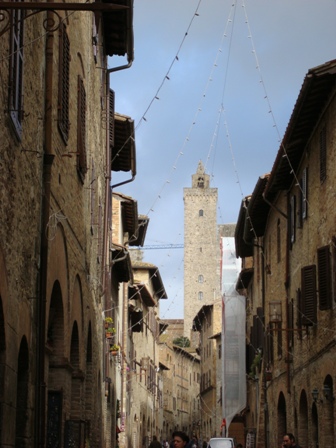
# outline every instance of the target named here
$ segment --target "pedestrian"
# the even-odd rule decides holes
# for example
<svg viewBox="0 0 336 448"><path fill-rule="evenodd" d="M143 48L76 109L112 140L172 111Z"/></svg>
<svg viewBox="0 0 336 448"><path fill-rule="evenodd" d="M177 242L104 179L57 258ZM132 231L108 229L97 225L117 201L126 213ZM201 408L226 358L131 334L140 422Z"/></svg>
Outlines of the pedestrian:
<svg viewBox="0 0 336 448"><path fill-rule="evenodd" d="M173 444L174 448L185 448L189 441L189 436L188 438L187 434L181 431L175 431L173 434Z"/></svg>
<svg viewBox="0 0 336 448"><path fill-rule="evenodd" d="M282 446L284 448L300 448L300 446L296 444L295 436L291 433L285 433L283 437L283 441Z"/></svg>
<svg viewBox="0 0 336 448"><path fill-rule="evenodd" d="M151 443L149 444L149 448L162 448L162 447L161 443L157 440L157 436L155 435L153 435Z"/></svg>

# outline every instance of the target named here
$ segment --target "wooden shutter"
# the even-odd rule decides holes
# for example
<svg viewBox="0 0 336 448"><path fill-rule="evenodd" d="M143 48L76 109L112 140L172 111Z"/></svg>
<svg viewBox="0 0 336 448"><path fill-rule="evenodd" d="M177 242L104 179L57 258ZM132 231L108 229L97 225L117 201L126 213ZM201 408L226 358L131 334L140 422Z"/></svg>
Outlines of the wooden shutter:
<svg viewBox="0 0 336 448"><path fill-rule="evenodd" d="M268 327L266 335L266 357L267 365L272 364L273 364L274 358L273 336L273 334L270 328L271 327Z"/></svg>
<svg viewBox="0 0 336 448"><path fill-rule="evenodd" d="M311 265L309 266L305 266L301 271L302 300L302 325L307 326L311 326L317 323L317 304L316 281L316 265Z"/></svg>
<svg viewBox="0 0 336 448"><path fill-rule="evenodd" d="M263 349L264 347L264 316L263 309L262 307L258 307L257 310L257 318L256 322L257 330L257 348L259 348Z"/></svg>
<svg viewBox="0 0 336 448"><path fill-rule="evenodd" d="M78 75L78 86L77 119L77 168L81 179L84 180L84 177L87 171L86 142L86 94L82 78Z"/></svg>
<svg viewBox="0 0 336 448"><path fill-rule="evenodd" d="M318 279L319 301L319 310L326 310L331 308L331 271L330 254L329 245L322 247L317 250L318 264Z"/></svg>
<svg viewBox="0 0 336 448"><path fill-rule="evenodd" d="M65 143L68 141L70 124L69 121L69 85L70 63L70 42L68 36L66 32L66 28L65 24L60 25L59 38L59 81L58 104L58 126L61 134Z"/></svg>
<svg viewBox="0 0 336 448"><path fill-rule="evenodd" d="M9 76L9 92L8 103L9 113L13 124L19 138L21 138L22 130L23 108L23 52L24 44L23 40L24 34L24 10L13 10L11 14L11 20L12 24L10 38L10 54L9 59L10 63Z"/></svg>

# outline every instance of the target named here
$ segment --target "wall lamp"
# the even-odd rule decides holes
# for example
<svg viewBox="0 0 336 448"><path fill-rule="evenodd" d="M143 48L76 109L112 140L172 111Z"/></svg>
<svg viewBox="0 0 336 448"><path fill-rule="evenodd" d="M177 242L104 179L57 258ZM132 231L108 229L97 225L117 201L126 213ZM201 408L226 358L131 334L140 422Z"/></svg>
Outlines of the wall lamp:
<svg viewBox="0 0 336 448"><path fill-rule="evenodd" d="M312 395L312 397L315 403L319 402L318 401L319 392L317 388L314 388L311 393ZM323 400L319 400L322 402L323 402Z"/></svg>
<svg viewBox="0 0 336 448"><path fill-rule="evenodd" d="M335 397L333 396L333 392L331 387L329 385L325 384L324 383L323 390L323 394L326 399L326 400L331 402L334 401Z"/></svg>

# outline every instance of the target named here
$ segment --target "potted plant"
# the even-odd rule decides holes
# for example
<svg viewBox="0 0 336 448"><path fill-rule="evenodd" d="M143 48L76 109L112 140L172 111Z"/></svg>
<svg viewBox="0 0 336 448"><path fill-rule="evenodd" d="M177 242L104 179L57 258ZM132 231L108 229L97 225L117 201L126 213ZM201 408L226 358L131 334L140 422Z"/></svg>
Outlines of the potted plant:
<svg viewBox="0 0 336 448"><path fill-rule="evenodd" d="M111 317L106 317L105 320L105 329L107 329L112 326L113 320Z"/></svg>
<svg viewBox="0 0 336 448"><path fill-rule="evenodd" d="M120 347L119 345L115 344L111 345L110 346L110 353L114 356L116 356L118 354Z"/></svg>
<svg viewBox="0 0 336 448"><path fill-rule="evenodd" d="M105 330L105 334L106 338L112 338L115 333L116 333L116 329L113 327L109 327Z"/></svg>

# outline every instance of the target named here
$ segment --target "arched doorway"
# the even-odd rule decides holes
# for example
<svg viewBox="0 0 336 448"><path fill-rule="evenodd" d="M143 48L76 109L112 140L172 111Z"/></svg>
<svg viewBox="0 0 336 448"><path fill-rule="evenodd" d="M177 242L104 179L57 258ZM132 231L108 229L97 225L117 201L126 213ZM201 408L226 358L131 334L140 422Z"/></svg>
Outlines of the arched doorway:
<svg viewBox="0 0 336 448"><path fill-rule="evenodd" d="M28 407L29 376L29 358L28 345L25 336L21 341L18 358L17 375L17 385L16 408L15 444L15 448L22 448L30 446L29 434L27 434L27 426L28 420L27 416L29 416Z"/></svg>
<svg viewBox="0 0 336 448"><path fill-rule="evenodd" d="M302 447L308 447L308 404L306 392L303 389L300 396L299 409L299 416L298 427L297 444L298 444Z"/></svg>
<svg viewBox="0 0 336 448"><path fill-rule="evenodd" d="M47 331L47 345L49 349L48 390L47 432L47 446L57 446L62 443L63 407L63 403L64 377L61 373L62 368L52 368L55 366L62 365L64 354L64 327L63 304L62 293L59 281L55 281L52 291L49 312Z"/></svg>
<svg viewBox="0 0 336 448"><path fill-rule="evenodd" d="M318 415L316 403L314 402L312 406L312 432L311 436L312 440L312 448L318 448L319 444L319 440L318 421Z"/></svg>
<svg viewBox="0 0 336 448"><path fill-rule="evenodd" d="M334 446L334 418L333 420L334 412L334 403L333 380L330 375L327 375L324 380L323 387L323 430L323 438L324 436L323 445L326 446L330 446L330 447Z"/></svg>
<svg viewBox="0 0 336 448"><path fill-rule="evenodd" d="M287 424L286 405L286 401L284 396L282 392L280 392L278 400L277 413L277 419L278 425L276 434L277 434L276 446L281 446L282 444L282 439L283 435L287 430Z"/></svg>

